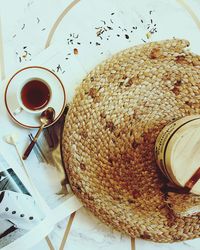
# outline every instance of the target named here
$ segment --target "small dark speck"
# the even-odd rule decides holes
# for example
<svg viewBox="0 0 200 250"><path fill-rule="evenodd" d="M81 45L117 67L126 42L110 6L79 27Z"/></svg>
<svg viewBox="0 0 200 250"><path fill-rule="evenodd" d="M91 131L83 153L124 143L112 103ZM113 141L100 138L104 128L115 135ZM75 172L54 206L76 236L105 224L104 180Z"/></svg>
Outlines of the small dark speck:
<svg viewBox="0 0 200 250"><path fill-rule="evenodd" d="M107 23L103 20L100 21L103 22L104 25Z"/></svg>
<svg viewBox="0 0 200 250"><path fill-rule="evenodd" d="M134 31L136 28L137 30L137 26L133 26Z"/></svg>
<svg viewBox="0 0 200 250"><path fill-rule="evenodd" d="M66 70L62 71L62 74L66 73L65 72L65 71Z"/></svg>
<svg viewBox="0 0 200 250"><path fill-rule="evenodd" d="M113 28L109 26L106 27L110 30L113 30Z"/></svg>
<svg viewBox="0 0 200 250"><path fill-rule="evenodd" d="M143 39L140 39L145 43L147 42Z"/></svg>
<svg viewBox="0 0 200 250"><path fill-rule="evenodd" d="M123 31L127 31L127 28L126 30L125 27Z"/></svg>
<svg viewBox="0 0 200 250"><path fill-rule="evenodd" d="M27 47L28 46L24 46L23 49L26 49Z"/></svg>
<svg viewBox="0 0 200 250"><path fill-rule="evenodd" d="M79 45L81 45L81 43L79 42L76 43Z"/></svg>
<svg viewBox="0 0 200 250"><path fill-rule="evenodd" d="M59 70L63 70L61 68L61 65L59 63L57 67L57 73Z"/></svg>
<svg viewBox="0 0 200 250"><path fill-rule="evenodd" d="M157 24L154 24L154 26L155 28Z"/></svg>
<svg viewBox="0 0 200 250"><path fill-rule="evenodd" d="M96 41L96 46L99 46L101 44L97 42Z"/></svg>
<svg viewBox="0 0 200 250"><path fill-rule="evenodd" d="M40 21L39 17L37 17L37 23L41 22Z"/></svg>
<svg viewBox="0 0 200 250"><path fill-rule="evenodd" d="M46 28L44 28L40 31L42 31L46 30Z"/></svg>
<svg viewBox="0 0 200 250"><path fill-rule="evenodd" d="M102 54L103 54L103 52L99 53Z"/></svg>
<svg viewBox="0 0 200 250"><path fill-rule="evenodd" d="M20 56L19 58L19 62L23 61L22 60Z"/></svg>
<svg viewBox="0 0 200 250"><path fill-rule="evenodd" d="M21 29L22 31L25 27L25 24L24 23Z"/></svg>
<svg viewBox="0 0 200 250"><path fill-rule="evenodd" d="M70 59L66 57L65 59L67 60Z"/></svg>
<svg viewBox="0 0 200 250"><path fill-rule="evenodd" d="M141 23L145 23L144 22L141 18Z"/></svg>
<svg viewBox="0 0 200 250"><path fill-rule="evenodd" d="M14 39L16 36L16 34L14 34L13 37Z"/></svg>
<svg viewBox="0 0 200 250"><path fill-rule="evenodd" d="M121 37L119 36L121 35L117 34L118 37Z"/></svg>
<svg viewBox="0 0 200 250"><path fill-rule="evenodd" d="M125 34L125 38L128 39L129 39L129 35L127 34Z"/></svg>
<svg viewBox="0 0 200 250"><path fill-rule="evenodd" d="M153 21L151 18L151 21L150 19L152 25Z"/></svg>
<svg viewBox="0 0 200 250"><path fill-rule="evenodd" d="M119 29L121 29L121 26L118 26Z"/></svg>
<svg viewBox="0 0 200 250"><path fill-rule="evenodd" d="M110 22L113 23L113 21L114 20L110 19Z"/></svg>
<svg viewBox="0 0 200 250"><path fill-rule="evenodd" d="M112 15L116 14L114 13L114 12L110 14Z"/></svg>
<svg viewBox="0 0 200 250"><path fill-rule="evenodd" d="M132 29L131 32L132 33L133 33Z"/></svg>
<svg viewBox="0 0 200 250"><path fill-rule="evenodd" d="M151 15L152 14L152 10L148 12L150 13L149 14Z"/></svg>
<svg viewBox="0 0 200 250"><path fill-rule="evenodd" d="M91 44L92 44L91 40L90 43Z"/></svg>
<svg viewBox="0 0 200 250"><path fill-rule="evenodd" d="M16 55L18 55L18 52L16 52Z"/></svg>

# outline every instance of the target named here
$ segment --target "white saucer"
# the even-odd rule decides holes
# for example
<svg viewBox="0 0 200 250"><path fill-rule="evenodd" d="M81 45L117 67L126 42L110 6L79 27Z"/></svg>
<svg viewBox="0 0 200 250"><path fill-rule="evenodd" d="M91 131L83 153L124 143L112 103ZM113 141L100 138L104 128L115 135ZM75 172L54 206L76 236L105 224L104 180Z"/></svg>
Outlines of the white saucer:
<svg viewBox="0 0 200 250"><path fill-rule="evenodd" d="M12 119L19 125L26 128L37 128L41 126L39 119L40 114L35 114L29 113L24 110L21 111L21 113L15 115L14 112L19 106L17 99L17 95L16 92L19 85L20 84L28 79L37 77L43 79L48 83L50 83L52 91L52 96L49 103L48 102L48 107L53 107L55 110L55 118L54 122L48 125L49 126L56 122L62 114L64 110L66 102L66 96L64 87L61 81L58 76L48 69L43 67L37 66L31 66L22 69L15 73L8 82L5 92L5 104L8 112Z"/></svg>

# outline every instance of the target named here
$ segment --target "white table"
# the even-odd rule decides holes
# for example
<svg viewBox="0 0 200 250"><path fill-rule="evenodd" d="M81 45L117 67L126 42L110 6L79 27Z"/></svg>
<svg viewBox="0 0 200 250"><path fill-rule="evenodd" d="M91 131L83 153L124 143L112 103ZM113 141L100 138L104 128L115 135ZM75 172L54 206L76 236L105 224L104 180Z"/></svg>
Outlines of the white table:
<svg viewBox="0 0 200 250"><path fill-rule="evenodd" d="M152 0L134 1L126 0L122 1L116 0L105 1L91 0L70 1L58 0L44 1L35 0L11 1L9 0L1 4L1 13L3 30L2 34L3 48L4 55L1 54L1 69L3 69L2 76L7 75L19 68L26 61L32 60L47 47L52 44L58 44L62 47L65 60L59 61L51 60L47 65L55 71L59 63L61 67L58 73L61 77L66 77L68 66L72 61L83 68L82 74L89 72L96 64L118 51L122 49L145 41L158 40L168 38L172 38L174 36L190 40L192 49L195 52L200 53L199 43L200 39L200 1L196 0L185 1L165 0ZM199 249L200 239L185 242L170 244L159 244L139 239L135 239L135 244L131 245L131 241L129 237L113 231L101 223L83 208L77 212L73 221L64 249L73 250L77 249L84 250L98 250L102 249L106 250L137 249L180 249L184 250L195 249ZM49 236L49 237L55 249L59 249L69 218L56 225L55 230ZM48 244L43 241L32 249L49 249ZM31 55L23 59L24 47L29 51ZM78 49L79 53L79 57L74 57L73 52L74 47ZM98 30L106 29L101 36L97 35ZM51 45L47 53L52 53ZM81 76L81 72L76 82L80 81ZM153 33L148 37L149 29ZM14 6L11 10L10 6L11 2ZM12 123L11 127L16 127ZM92 56L94 52L96 56Z"/></svg>

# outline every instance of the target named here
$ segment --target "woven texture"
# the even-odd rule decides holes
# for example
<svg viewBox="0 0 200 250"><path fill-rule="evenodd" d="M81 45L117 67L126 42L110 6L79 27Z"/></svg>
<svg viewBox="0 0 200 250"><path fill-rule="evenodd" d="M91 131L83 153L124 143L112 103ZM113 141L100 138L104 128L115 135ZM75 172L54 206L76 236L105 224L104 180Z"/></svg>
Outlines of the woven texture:
<svg viewBox="0 0 200 250"><path fill-rule="evenodd" d="M65 122L63 135L62 152L65 165L73 191L90 210L104 222L118 230L126 233L133 237L139 237L159 242L170 242L200 237L200 212L189 216L181 216L187 208L187 204L191 205L195 201L195 206L200 205L200 197L188 194L168 195L167 190L167 181L156 165L154 155L154 148L156 139L160 131L168 122L190 114L200 114L200 57L189 52L185 48L189 46L189 41L175 39L145 44L124 50L98 66L85 78L77 90ZM178 213L173 212L173 208L177 209ZM183 203L186 198L187 203Z"/></svg>

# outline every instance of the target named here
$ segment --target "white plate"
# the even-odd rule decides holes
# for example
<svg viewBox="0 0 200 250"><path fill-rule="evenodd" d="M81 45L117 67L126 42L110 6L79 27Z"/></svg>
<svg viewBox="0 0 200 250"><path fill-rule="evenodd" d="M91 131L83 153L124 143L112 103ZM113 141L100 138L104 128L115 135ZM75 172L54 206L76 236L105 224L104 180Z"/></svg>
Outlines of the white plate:
<svg viewBox="0 0 200 250"><path fill-rule="evenodd" d="M14 116L14 112L19 106L16 91L19 85L23 82L31 78L40 78L44 80L48 83L50 83L52 92L52 97L47 107L53 107L55 110L55 118L54 122L48 125L49 126L56 122L60 117L64 111L66 100L66 96L64 87L61 81L57 75L48 69L43 67L37 66L32 66L21 69L14 74L8 82L5 93L5 104L8 112L12 119L19 125L26 128L36 128L40 127L40 123L39 118L40 114L35 114L29 113L24 110L20 113Z"/></svg>

